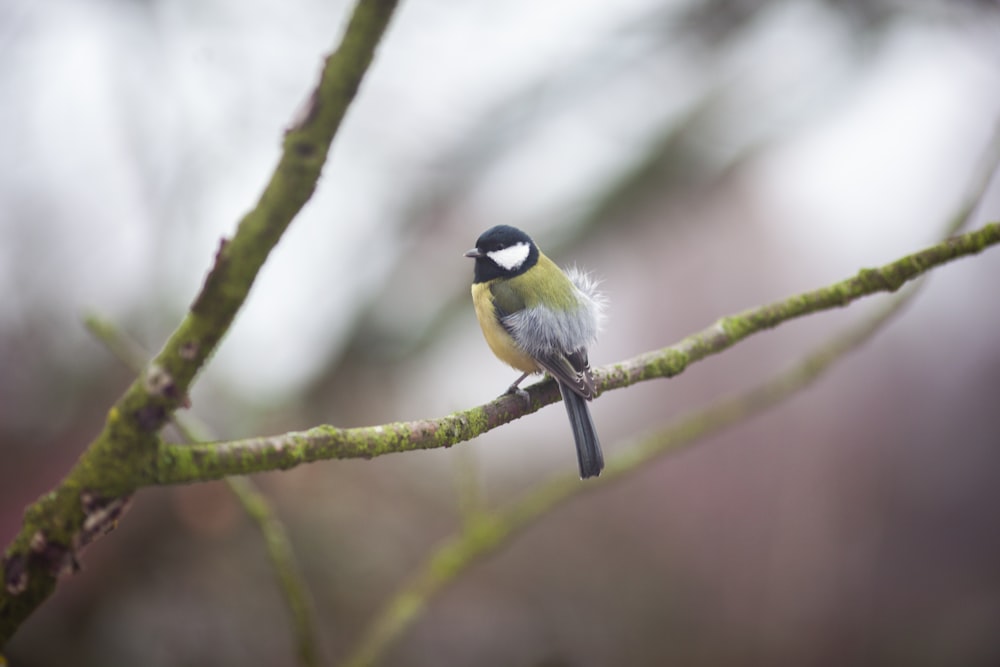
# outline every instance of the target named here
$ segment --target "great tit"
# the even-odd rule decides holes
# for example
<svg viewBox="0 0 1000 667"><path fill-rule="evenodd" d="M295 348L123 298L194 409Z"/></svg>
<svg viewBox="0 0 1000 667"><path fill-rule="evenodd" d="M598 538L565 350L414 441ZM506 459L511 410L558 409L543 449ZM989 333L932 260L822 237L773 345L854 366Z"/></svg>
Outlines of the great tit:
<svg viewBox="0 0 1000 667"><path fill-rule="evenodd" d="M477 318L490 348L499 359L523 373L508 389L508 393L524 393L517 387L528 375L546 371L556 380L571 423L577 451L581 479L598 476L604 466L603 454L587 404L596 395L595 387L589 364L587 347L596 340L602 314L603 298L597 291L595 282L574 267L565 272L543 254L527 234L511 226L499 225L484 232L465 256L475 259L474 278L471 290Z"/></svg>

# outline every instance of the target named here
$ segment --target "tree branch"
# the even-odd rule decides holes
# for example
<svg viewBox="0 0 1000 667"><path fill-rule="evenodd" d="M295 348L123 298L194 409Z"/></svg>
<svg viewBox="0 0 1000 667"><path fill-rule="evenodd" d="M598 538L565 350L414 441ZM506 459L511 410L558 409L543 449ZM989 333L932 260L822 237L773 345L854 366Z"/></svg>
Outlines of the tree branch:
<svg viewBox="0 0 1000 667"><path fill-rule="evenodd" d="M296 214L312 195L332 141L374 55L374 51L395 9L396 0L359 0L338 48L327 58L319 82L299 118L286 132L281 159L255 208L242 219L232 239L222 240L213 265L187 316L154 359L108 413L105 426L61 483L26 510L23 527L3 556L3 586L0 590L0 646L4 645L29 614L53 592L59 573L76 567L76 551L114 526L132 491L157 479L159 431L176 409L186 403L188 391L198 371L214 351L244 301L261 266Z"/></svg>
<svg viewBox="0 0 1000 667"><path fill-rule="evenodd" d="M486 404L438 418L346 429L323 424L303 432L189 446L168 444L161 447L159 459L148 473L156 484L174 484L216 479L225 476L291 468L309 462L331 459L370 458L393 453L450 446L473 438L559 400L558 389L550 379L529 386L530 406L517 396L505 395ZM753 334L815 312L845 306L862 297L881 292L893 292L930 269L1000 243L1000 223L995 223L950 239L876 269L864 269L852 278L725 318L674 345L595 371L596 384L601 392L623 388L641 381L677 376L690 364L722 351Z"/></svg>

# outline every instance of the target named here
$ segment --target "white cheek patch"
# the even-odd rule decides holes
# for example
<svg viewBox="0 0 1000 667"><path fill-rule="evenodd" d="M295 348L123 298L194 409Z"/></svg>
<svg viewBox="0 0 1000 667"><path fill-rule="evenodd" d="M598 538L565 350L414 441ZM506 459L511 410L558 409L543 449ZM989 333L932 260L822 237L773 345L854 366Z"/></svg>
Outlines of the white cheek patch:
<svg viewBox="0 0 1000 667"><path fill-rule="evenodd" d="M499 266L508 271L517 269L522 265L527 258L530 252L530 246L526 243L519 243L499 250L488 252L487 256Z"/></svg>

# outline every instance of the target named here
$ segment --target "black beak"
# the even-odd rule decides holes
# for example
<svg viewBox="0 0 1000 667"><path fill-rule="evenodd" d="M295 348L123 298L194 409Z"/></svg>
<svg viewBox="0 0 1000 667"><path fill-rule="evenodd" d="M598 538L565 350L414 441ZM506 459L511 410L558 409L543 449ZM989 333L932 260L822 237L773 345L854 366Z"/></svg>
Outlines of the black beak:
<svg viewBox="0 0 1000 667"><path fill-rule="evenodd" d="M484 253L477 248L473 248L465 252L463 256L470 258L479 258L484 256Z"/></svg>

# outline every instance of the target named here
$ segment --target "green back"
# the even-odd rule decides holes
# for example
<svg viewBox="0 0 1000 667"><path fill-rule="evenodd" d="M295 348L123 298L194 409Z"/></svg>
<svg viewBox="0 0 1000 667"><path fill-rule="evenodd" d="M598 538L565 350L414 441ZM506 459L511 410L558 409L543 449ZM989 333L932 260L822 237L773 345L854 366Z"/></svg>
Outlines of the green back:
<svg viewBox="0 0 1000 667"><path fill-rule="evenodd" d="M543 304L555 311L576 311L579 305L574 286L558 266L548 259L544 254L540 254L537 264L524 273L509 279L495 281L490 287L496 307L504 313L513 313L526 308L531 308Z"/></svg>

